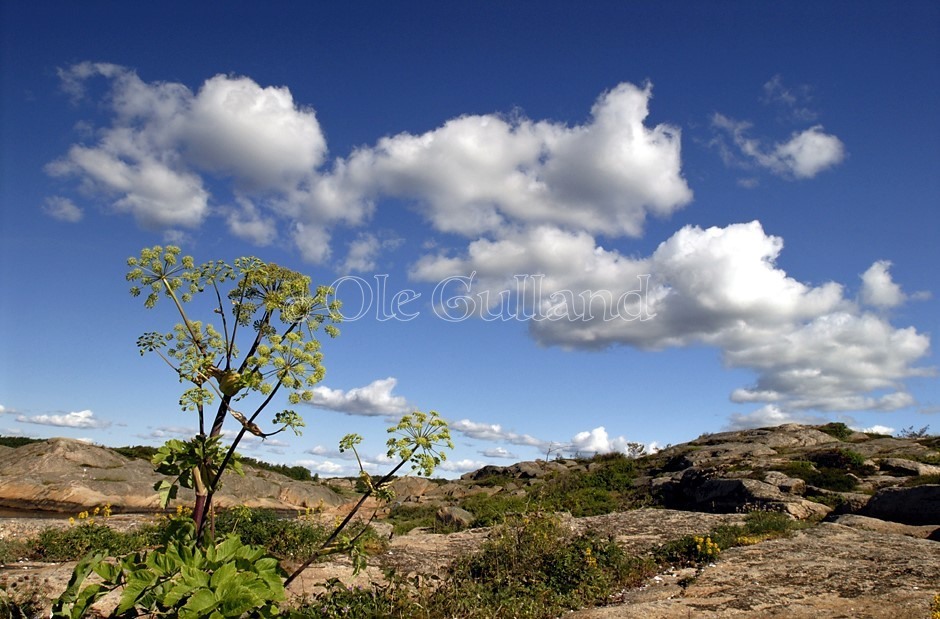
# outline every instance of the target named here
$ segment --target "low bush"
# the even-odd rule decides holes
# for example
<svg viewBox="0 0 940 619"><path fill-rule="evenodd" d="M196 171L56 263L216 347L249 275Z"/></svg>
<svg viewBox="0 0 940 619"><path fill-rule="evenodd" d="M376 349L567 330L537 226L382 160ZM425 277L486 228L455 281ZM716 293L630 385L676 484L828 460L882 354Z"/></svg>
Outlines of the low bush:
<svg viewBox="0 0 940 619"><path fill-rule="evenodd" d="M0 436L0 446L5 446L15 448L26 445L39 442L45 442L45 439L38 439L26 437L14 436Z"/></svg>
<svg viewBox="0 0 940 619"><path fill-rule="evenodd" d="M828 490L839 492L846 492L853 491L858 485L858 480L849 473L856 472L863 474L868 474L868 467L864 465L864 457L859 453L849 450L837 450L810 455L811 461L792 461L776 468L787 475L804 480L807 484Z"/></svg>
<svg viewBox="0 0 940 619"><path fill-rule="evenodd" d="M715 561L722 550L738 546L749 545L770 539L788 536L795 530L807 525L799 523L783 513L767 511L756 511L746 514L744 525L727 525L719 526L707 533L698 535L687 535L662 545L653 554L662 566L686 566Z"/></svg>
<svg viewBox="0 0 940 619"><path fill-rule="evenodd" d="M92 522L84 522L67 528L47 528L40 532L37 537L26 542L28 557L35 560L46 561L59 561L78 560L90 552L103 552L108 555L115 556L137 551L157 543L160 536L160 526L147 525L125 532L118 531L104 524Z"/></svg>
<svg viewBox="0 0 940 619"><path fill-rule="evenodd" d="M839 422L833 422L818 427L817 429L841 441L846 441L854 432L846 424Z"/></svg>
<svg viewBox="0 0 940 619"><path fill-rule="evenodd" d="M525 617L530 618L555 617L569 609L594 606L606 602L610 595L626 586L637 584L653 573L655 566L651 560L627 556L613 540L590 535L575 536L554 517L535 514L511 519L495 531L479 552L457 560L442 583L432 590L424 589L421 604L429 617L459 617L466 618Z"/></svg>
<svg viewBox="0 0 940 619"><path fill-rule="evenodd" d="M422 611L411 598L409 589L405 584L393 578L390 584L370 583L368 587L346 585L338 579L334 578L327 581L322 592L301 602L289 616L295 619L307 618L324 619L353 618L390 619L409 619L422 616Z"/></svg>
<svg viewBox="0 0 940 619"><path fill-rule="evenodd" d="M302 559L316 554L333 529L333 523L322 524L301 518L286 518L269 509L257 509L238 506L220 512L216 517L215 532L217 537L234 534L245 544L262 548L269 554L280 559ZM372 553L384 551L384 542L380 540L373 530L370 528L362 533L366 550ZM350 536L359 535L364 525L359 524L351 527L348 532Z"/></svg>
<svg viewBox="0 0 940 619"><path fill-rule="evenodd" d="M436 516L439 506L431 504L415 505L402 505L394 506L390 511L387 520L393 527L393 534L402 535L416 528L426 528L435 533L449 533L457 530L448 526L438 520Z"/></svg>
<svg viewBox="0 0 940 619"><path fill-rule="evenodd" d="M480 493L465 498L460 501L459 506L473 514L475 518L472 527L485 527L500 524L513 515L523 514L529 511L532 503L528 497L516 496L501 494L491 495Z"/></svg>
<svg viewBox="0 0 940 619"><path fill-rule="evenodd" d="M859 452L849 449L836 449L810 454L809 459L820 468L840 469L852 472L865 472L866 467L865 462L865 456Z"/></svg>

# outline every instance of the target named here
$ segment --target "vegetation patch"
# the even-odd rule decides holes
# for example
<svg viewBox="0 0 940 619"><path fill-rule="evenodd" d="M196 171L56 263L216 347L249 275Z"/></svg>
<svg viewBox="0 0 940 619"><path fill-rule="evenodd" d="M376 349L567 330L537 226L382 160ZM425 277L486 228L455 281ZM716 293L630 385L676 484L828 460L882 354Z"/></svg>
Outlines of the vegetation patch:
<svg viewBox="0 0 940 619"><path fill-rule="evenodd" d="M933 474L931 475L922 475L913 477L907 480L904 485L908 487L924 485L940 484L940 474Z"/></svg>
<svg viewBox="0 0 940 619"><path fill-rule="evenodd" d="M665 566L695 566L717 560L722 550L738 546L750 545L771 539L789 536L794 531L807 525L799 523L783 513L767 511L755 511L748 514L743 525L726 525L720 526L705 534L687 535L660 546L654 553L658 561Z"/></svg>
<svg viewBox="0 0 940 619"><path fill-rule="evenodd" d="M17 448L26 445L36 443L45 442L45 439L38 439L26 437L12 436L0 436L0 446L4 446L13 448Z"/></svg>
<svg viewBox="0 0 940 619"><path fill-rule="evenodd" d="M463 617L469 619L490 617L556 617L567 610L604 604L611 594L625 587L635 586L654 573L655 565L650 559L628 556L612 539L589 535L575 536L553 516L535 514L511 519L497 529L479 552L457 560L450 569L444 582L434 589L419 591L420 604L426 611L426 617Z"/></svg>
<svg viewBox="0 0 940 619"><path fill-rule="evenodd" d="M839 422L833 422L818 427L817 429L841 441L846 441L854 432L846 424Z"/></svg>

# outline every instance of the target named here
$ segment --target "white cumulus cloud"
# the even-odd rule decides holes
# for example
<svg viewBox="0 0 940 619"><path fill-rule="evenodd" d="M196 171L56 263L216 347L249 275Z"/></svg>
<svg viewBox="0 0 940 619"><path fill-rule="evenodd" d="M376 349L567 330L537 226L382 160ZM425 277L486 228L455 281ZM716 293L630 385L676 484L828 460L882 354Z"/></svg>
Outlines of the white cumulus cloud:
<svg viewBox="0 0 940 619"><path fill-rule="evenodd" d="M655 349L705 344L720 348L725 364L757 372L755 384L734 390L733 401L776 405L780 410L895 410L915 403L903 384L907 378L930 375L933 370L916 365L929 352L929 337L910 327L897 328L881 316L870 314L846 297L842 286L832 281L813 286L796 280L775 264L783 248L783 239L767 234L757 221L704 229L689 225L676 232L647 257L627 256L599 246L590 234L543 226L510 231L497 238L472 241L462 255L442 253L427 255L415 264L410 275L418 280L438 281L458 275L465 278L449 290L451 305L444 299L437 311L485 318L508 310L513 317L526 320L531 335L542 344L584 349L600 349L616 345ZM524 279L517 274L539 274Z"/></svg>
<svg viewBox="0 0 940 619"><path fill-rule="evenodd" d="M721 150L726 162L744 165L748 163L757 165L785 178L800 179L812 178L821 172L837 165L843 161L846 155L844 143L837 137L824 131L820 124L793 134L787 141L775 143L769 146L760 140L749 136L752 125L745 121L736 121L716 112L712 118L712 127L730 137L734 146L737 150L737 155L720 137L715 143ZM744 161L739 160L738 156L744 156Z"/></svg>
<svg viewBox="0 0 940 619"><path fill-rule="evenodd" d="M465 418L449 424L450 429L473 439L536 447L542 449L548 447L550 443L528 435L506 430L499 424L491 424L475 422Z"/></svg>
<svg viewBox="0 0 940 619"><path fill-rule="evenodd" d="M889 308L901 305L907 298L898 284L894 282L889 271L892 262L884 260L874 262L862 275L861 301L869 305L881 308Z"/></svg>
<svg viewBox="0 0 940 619"><path fill-rule="evenodd" d="M394 197L412 200L438 229L470 236L499 229L509 221L534 225L546 223L620 235L640 235L647 214L667 215L688 203L693 195L681 175L680 140L679 129L667 125L645 126L652 87L641 88L625 83L601 95L591 110L590 122L572 127L559 123L516 117L508 119L497 115L465 116L450 120L437 129L418 135L405 133L381 139L374 147L362 147L344 160L337 161L324 193L320 196L368 210L378 197Z"/></svg>
<svg viewBox="0 0 940 619"><path fill-rule="evenodd" d="M53 426L77 428L105 428L111 425L110 421L103 420L95 418L94 413L90 410L86 410L71 412L64 414L45 414L30 416L22 415L18 415L16 419L18 422Z"/></svg>
<svg viewBox="0 0 940 619"><path fill-rule="evenodd" d="M313 389L314 395L311 405L352 415L393 417L409 412L411 409L405 397L392 394L398 380L392 377L374 381L368 385L347 390L332 389L324 386L318 386Z"/></svg>

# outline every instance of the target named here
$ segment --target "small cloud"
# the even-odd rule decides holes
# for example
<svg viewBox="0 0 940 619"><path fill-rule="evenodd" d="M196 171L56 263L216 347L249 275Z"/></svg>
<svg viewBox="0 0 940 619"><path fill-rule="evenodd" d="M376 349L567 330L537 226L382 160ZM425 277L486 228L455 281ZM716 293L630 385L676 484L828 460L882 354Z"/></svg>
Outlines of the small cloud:
<svg viewBox="0 0 940 619"><path fill-rule="evenodd" d="M463 460L453 461L448 460L443 462L439 468L442 470L450 472L462 473L477 470L487 465L486 462L477 461L469 459L461 459Z"/></svg>
<svg viewBox="0 0 940 619"><path fill-rule="evenodd" d="M792 423L816 425L826 423L826 419L820 416L801 412L792 412L784 410L775 405L771 404L746 414L736 413L731 415L725 429L732 431L763 427L772 427Z"/></svg>
<svg viewBox="0 0 940 619"><path fill-rule="evenodd" d="M716 112L712 118L712 126L718 131L728 135L737 149L737 155L720 137L713 142L728 165L738 165L755 164L781 177L795 179L809 179L823 171L841 163L845 157L845 146L838 137L824 132L820 124L792 135L786 142L776 143L769 147L760 141L748 135L752 125L747 122L737 121Z"/></svg>
<svg viewBox="0 0 940 619"><path fill-rule="evenodd" d="M298 460L296 464L307 468L316 473L320 473L330 475L334 475L342 472L346 469L345 465L335 463L328 460L321 461L311 460Z"/></svg>
<svg viewBox="0 0 940 619"><path fill-rule="evenodd" d="M83 428L105 428L111 425L111 421L106 421L94 418L94 414L90 409L76 412L70 412L66 414L45 414L33 416L19 415L16 419L18 422L62 427Z"/></svg>
<svg viewBox="0 0 940 619"><path fill-rule="evenodd" d="M511 459L518 459L517 455L501 447L497 447L492 449L484 450L480 452L483 456L492 458Z"/></svg>
<svg viewBox="0 0 940 619"><path fill-rule="evenodd" d="M738 180L737 183L739 186L748 189L752 189L758 187L760 183L758 179L752 177L748 178L743 178Z"/></svg>
<svg viewBox="0 0 940 619"><path fill-rule="evenodd" d="M878 260L861 276L862 281L861 298L863 303L880 308L891 308L901 305L908 298L893 280L889 272L892 262L885 260Z"/></svg>
<svg viewBox="0 0 940 619"><path fill-rule="evenodd" d="M160 439L182 437L190 438L196 434L196 429L194 428L178 426L170 426L168 427L163 427L153 428L148 434L139 434L139 438L151 438Z"/></svg>
<svg viewBox="0 0 940 619"><path fill-rule="evenodd" d="M505 430L498 424L490 424L475 422L466 419L450 423L450 429L474 439L496 442L506 442L512 444L536 447L542 449L550 446L549 442L527 435Z"/></svg>
<svg viewBox="0 0 940 619"><path fill-rule="evenodd" d="M47 215L60 221L71 223L77 223L83 218L84 212L68 198L53 196L47 198L42 208L43 212Z"/></svg>
<svg viewBox="0 0 940 619"><path fill-rule="evenodd" d="M787 87L784 83L781 75L777 74L764 84L762 101L766 104L776 106L789 120L801 122L812 122L818 118L818 113L808 105L812 99L811 93L812 89L807 85L800 85L794 88Z"/></svg>
<svg viewBox="0 0 940 619"><path fill-rule="evenodd" d="M629 441L623 436L611 438L602 425L590 431L581 432L575 435L566 449L572 452L586 454L624 453L634 456L646 452L654 452L657 448L656 443L645 445L641 443Z"/></svg>
<svg viewBox="0 0 940 619"><path fill-rule="evenodd" d="M860 431L866 433L872 433L890 435L894 435L897 429L882 425L874 425L869 427L861 429Z"/></svg>

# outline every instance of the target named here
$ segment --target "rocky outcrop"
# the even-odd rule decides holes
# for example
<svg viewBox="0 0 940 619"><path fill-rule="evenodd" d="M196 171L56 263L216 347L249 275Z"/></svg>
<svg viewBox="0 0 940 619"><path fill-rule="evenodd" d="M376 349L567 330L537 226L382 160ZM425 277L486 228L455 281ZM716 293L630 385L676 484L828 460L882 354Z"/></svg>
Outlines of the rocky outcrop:
<svg viewBox="0 0 940 619"><path fill-rule="evenodd" d="M133 512L152 511L159 508L159 497L153 488L164 477L155 473L148 462L124 457L109 449L70 439L57 438L0 452L0 506L19 509L73 512L109 503L115 511ZM334 492L323 485L292 480L281 475L246 465L244 477L229 473L224 479L222 488L215 498L215 504L220 507L241 504L283 510L332 507L345 502ZM179 497L172 505L193 503L192 491L181 489Z"/></svg>
<svg viewBox="0 0 940 619"><path fill-rule="evenodd" d="M473 514L468 511L456 506L446 506L440 508L436 515L437 520L443 524L460 530L468 528L471 526L475 518Z"/></svg>
<svg viewBox="0 0 940 619"><path fill-rule="evenodd" d="M862 619L921 619L929 616L929 610L940 581L940 543L822 522L791 537L722 551L720 560L697 571L668 572L655 577L639 588L625 592L619 603L607 607L578 611L564 616L574 619L744 619L759 617L777 617L791 619L818 619L822 617Z"/></svg>
<svg viewBox="0 0 940 619"><path fill-rule="evenodd" d="M888 488L880 490L873 496L862 511L863 515L875 518L912 525L940 525L940 485L933 484L904 488Z"/></svg>

